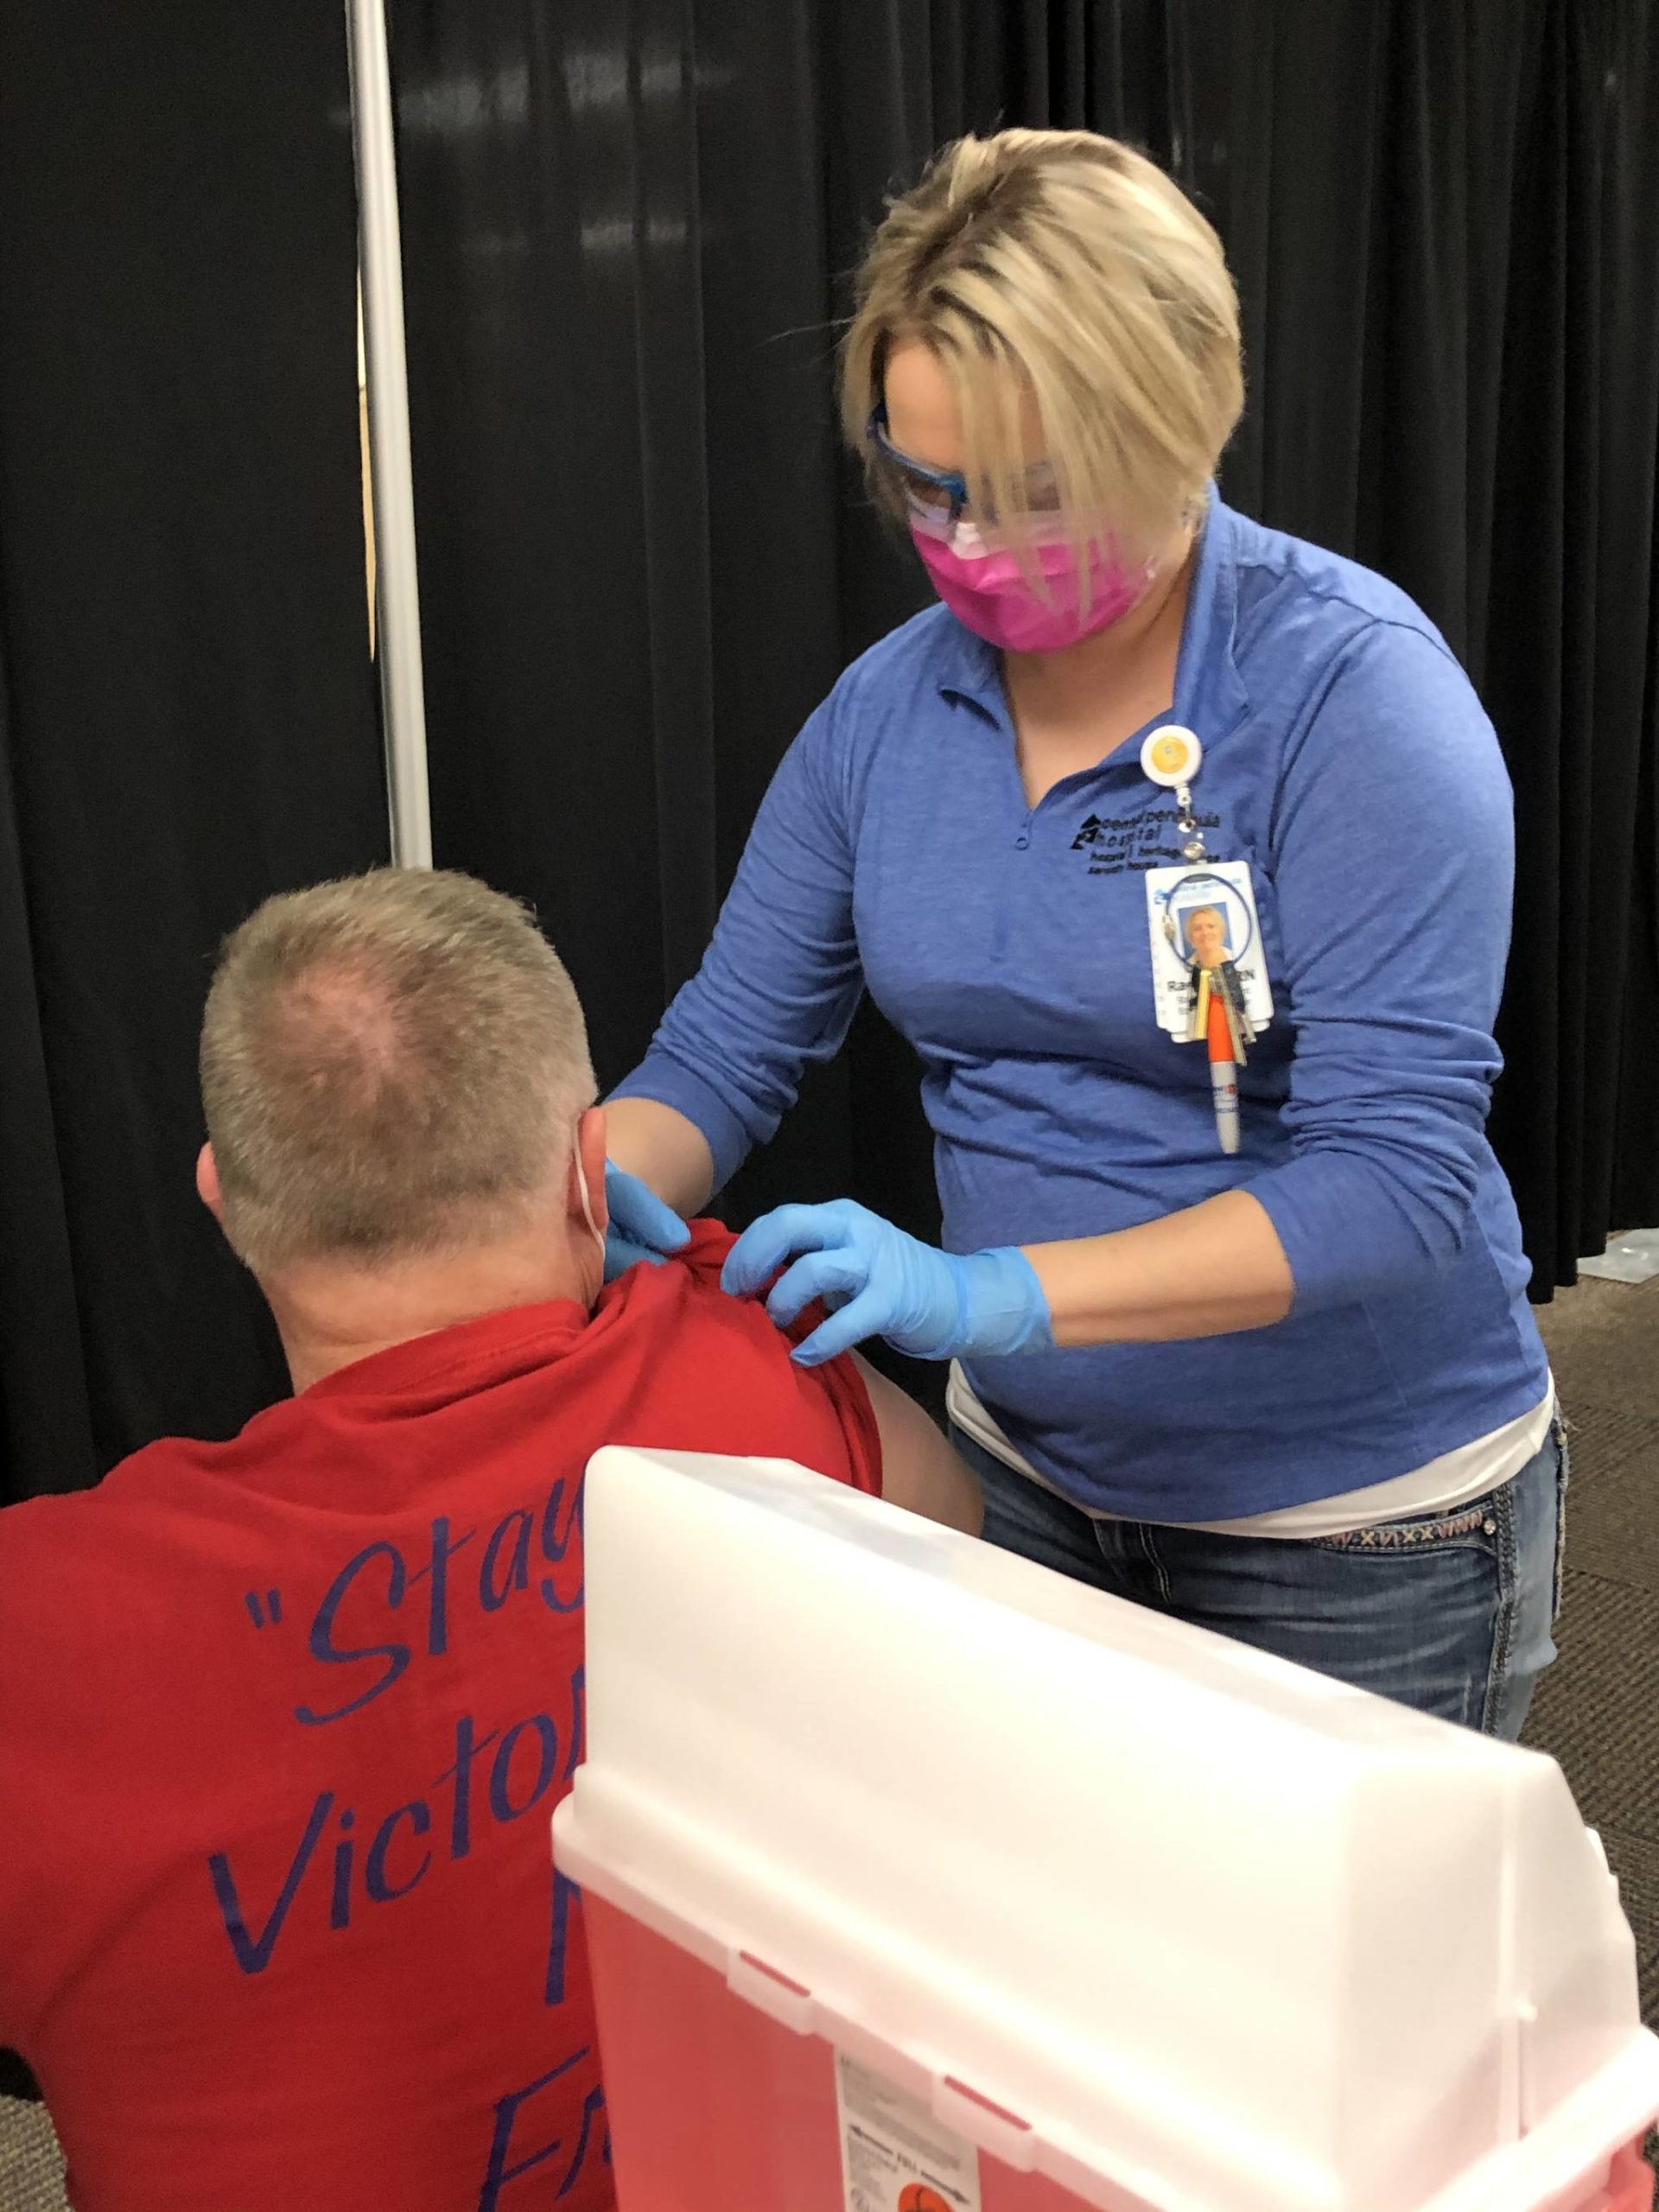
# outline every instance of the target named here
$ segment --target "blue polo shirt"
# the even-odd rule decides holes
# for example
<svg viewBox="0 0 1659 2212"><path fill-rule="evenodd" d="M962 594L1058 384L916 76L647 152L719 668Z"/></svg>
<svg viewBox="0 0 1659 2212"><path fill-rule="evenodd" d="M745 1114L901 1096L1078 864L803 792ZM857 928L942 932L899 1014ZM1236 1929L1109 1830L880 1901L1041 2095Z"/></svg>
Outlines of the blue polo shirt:
<svg viewBox="0 0 1659 2212"><path fill-rule="evenodd" d="M1294 1274L1294 1310L1280 1325L1205 1341L1120 1344L968 1362L969 1381L1020 1452L1063 1492L1111 1513L1166 1521L1224 1519L1312 1501L1397 1477L1531 1410L1548 1387L1512 1198L1483 1131L1499 1058L1491 1033L1506 960L1512 885L1511 796L1495 736L1463 671L1431 623L1398 589L1351 563L1252 523L1212 499L1197 561L1171 712L1205 747L1193 796L1211 857L1250 862L1276 1013L1240 1073L1241 1149L1218 1152L1204 1047L1173 1042L1154 1019L1144 874L1179 861L1171 797L1141 773L1139 735L1027 806L996 653L938 606L899 629L851 666L788 751L763 804L708 954L620 1093L663 1101L703 1130L722 1184L792 1103L804 1065L838 1051L864 988L919 1055L949 1249L1036 1243L1124 1229L1242 1186L1268 1211Z"/></svg>

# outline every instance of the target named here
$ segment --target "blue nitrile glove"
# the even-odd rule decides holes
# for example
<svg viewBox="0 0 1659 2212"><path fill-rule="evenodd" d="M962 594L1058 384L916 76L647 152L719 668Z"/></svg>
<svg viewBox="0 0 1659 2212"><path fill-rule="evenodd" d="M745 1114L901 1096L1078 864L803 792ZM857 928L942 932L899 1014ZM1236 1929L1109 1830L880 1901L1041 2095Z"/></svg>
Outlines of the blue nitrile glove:
<svg viewBox="0 0 1659 2212"><path fill-rule="evenodd" d="M609 1219L605 1239L605 1281L613 1281L629 1267L640 1261L658 1266L668 1255L682 1249L689 1241L690 1232L683 1218L641 1180L607 1161L606 1170L606 1197Z"/></svg>
<svg viewBox="0 0 1659 2212"><path fill-rule="evenodd" d="M1017 1248L1002 1248L958 1257L925 1245L854 1201L839 1200L818 1205L785 1205L766 1215L742 1235L723 1264L722 1287L734 1296L753 1294L793 1255L801 1253L769 1293L766 1308L774 1325L785 1329L812 1300L821 1299L832 1311L791 1354L797 1363L814 1367L878 1333L900 1351L936 1359L1052 1348L1051 1317L1045 1294L1029 1262Z"/></svg>

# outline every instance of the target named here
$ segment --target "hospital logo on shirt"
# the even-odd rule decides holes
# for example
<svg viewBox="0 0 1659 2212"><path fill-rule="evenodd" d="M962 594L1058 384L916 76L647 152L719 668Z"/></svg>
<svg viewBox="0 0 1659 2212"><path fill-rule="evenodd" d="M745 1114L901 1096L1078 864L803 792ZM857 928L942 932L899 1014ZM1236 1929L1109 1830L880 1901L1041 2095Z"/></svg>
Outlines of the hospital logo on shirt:
<svg viewBox="0 0 1659 2212"><path fill-rule="evenodd" d="M1172 805L1149 808L1125 817L1103 817L1090 811L1082 822L1069 849L1088 855L1087 873L1092 876L1113 875L1128 871L1145 872L1182 860L1177 810ZM1220 816L1209 813L1196 817L1201 829L1218 828Z"/></svg>

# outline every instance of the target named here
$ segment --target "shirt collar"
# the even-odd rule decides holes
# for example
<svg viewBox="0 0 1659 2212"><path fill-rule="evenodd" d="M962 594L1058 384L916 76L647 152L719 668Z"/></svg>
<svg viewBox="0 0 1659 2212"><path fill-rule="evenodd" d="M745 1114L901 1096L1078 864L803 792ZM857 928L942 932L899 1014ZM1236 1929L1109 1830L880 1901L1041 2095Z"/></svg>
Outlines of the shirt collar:
<svg viewBox="0 0 1659 2212"><path fill-rule="evenodd" d="M587 1310L575 1299L560 1299L532 1306L505 1308L405 1340L355 1361L321 1377L300 1395L304 1401L351 1397L391 1399L414 1395L442 1400L469 1391L519 1366L542 1365L574 1348L591 1321Z"/></svg>
<svg viewBox="0 0 1659 2212"><path fill-rule="evenodd" d="M1243 719L1249 701L1235 658L1237 600L1236 518L1211 483L1177 663L1173 719L1192 730L1207 749Z"/></svg>
<svg viewBox="0 0 1659 2212"><path fill-rule="evenodd" d="M1207 748L1235 726L1248 709L1248 696L1234 658L1236 605L1236 518L1211 485L1177 663L1173 720L1194 731ZM965 702L1001 726L1007 715L998 651L951 616L942 626L936 684L941 697Z"/></svg>
<svg viewBox="0 0 1659 2212"><path fill-rule="evenodd" d="M999 651L944 609L944 619L941 626L937 686L942 698L967 703L1001 727L1007 717Z"/></svg>

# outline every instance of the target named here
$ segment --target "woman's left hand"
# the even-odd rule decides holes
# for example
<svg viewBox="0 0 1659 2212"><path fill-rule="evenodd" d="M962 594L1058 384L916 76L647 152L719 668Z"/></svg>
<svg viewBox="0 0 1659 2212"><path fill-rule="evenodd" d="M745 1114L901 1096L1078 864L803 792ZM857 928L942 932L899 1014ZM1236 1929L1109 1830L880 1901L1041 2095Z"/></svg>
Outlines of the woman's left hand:
<svg viewBox="0 0 1659 2212"><path fill-rule="evenodd" d="M1005 1248L961 1256L928 1247L854 1201L839 1200L819 1205L785 1205L761 1217L743 1234L724 1263L721 1287L734 1296L753 1295L793 1257L766 1300L768 1315L779 1328L786 1328L811 1301L821 1299L830 1314L791 1354L797 1363L811 1367L839 1356L868 1337L881 1335L899 1351L935 1359L1052 1348L1053 1342L1048 1302L1031 1264L1018 1248Z"/></svg>
<svg viewBox="0 0 1659 2212"><path fill-rule="evenodd" d="M690 1236L685 1221L641 1179L607 1160L605 1186L608 1218L605 1238L604 1279L608 1285L638 1262L658 1265L688 1244Z"/></svg>

